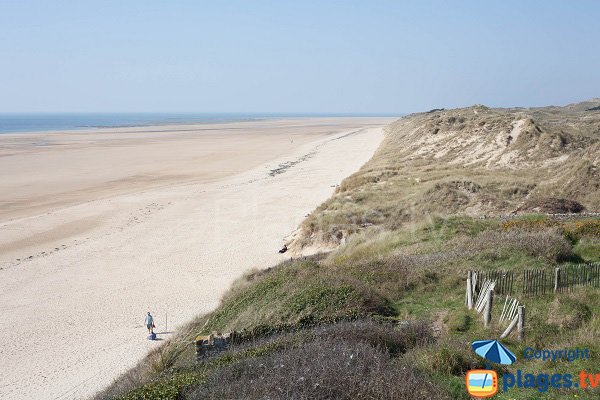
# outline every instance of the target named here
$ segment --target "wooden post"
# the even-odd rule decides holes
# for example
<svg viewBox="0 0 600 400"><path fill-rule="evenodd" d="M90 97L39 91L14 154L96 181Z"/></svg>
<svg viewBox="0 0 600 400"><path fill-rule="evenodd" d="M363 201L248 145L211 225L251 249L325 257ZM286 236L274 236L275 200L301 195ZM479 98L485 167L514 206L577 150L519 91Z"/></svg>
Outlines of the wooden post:
<svg viewBox="0 0 600 400"><path fill-rule="evenodd" d="M517 322L518 338L520 341L524 340L525 334L525 307L523 306L519 306L518 309L518 324Z"/></svg>
<svg viewBox="0 0 600 400"><path fill-rule="evenodd" d="M472 272L468 270L467 283L467 306L470 311L473 307L473 299L472 278Z"/></svg>
<svg viewBox="0 0 600 400"><path fill-rule="evenodd" d="M560 270L560 268L555 268L554 279L554 293L558 293L557 292L559 288Z"/></svg>
<svg viewBox="0 0 600 400"><path fill-rule="evenodd" d="M468 281L471 274L471 270L467 271L467 284L465 292L465 298L464 303L466 307L468 304Z"/></svg>
<svg viewBox="0 0 600 400"><path fill-rule="evenodd" d="M486 303L484 311L484 326L486 329L489 325L491 321L491 315L493 298L494 290L492 289L486 293Z"/></svg>

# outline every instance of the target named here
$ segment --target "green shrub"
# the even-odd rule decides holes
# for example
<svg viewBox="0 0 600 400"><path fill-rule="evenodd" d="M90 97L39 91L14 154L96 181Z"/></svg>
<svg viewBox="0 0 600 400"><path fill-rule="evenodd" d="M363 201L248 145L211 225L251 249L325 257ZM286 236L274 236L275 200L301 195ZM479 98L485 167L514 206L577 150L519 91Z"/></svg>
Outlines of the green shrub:
<svg viewBox="0 0 600 400"><path fill-rule="evenodd" d="M400 325L367 321L357 321L320 326L309 330L287 334L281 337L296 344L282 347L275 351L258 357L246 358L215 370L208 374L206 381L186 390L182 398L191 399L216 399L233 398L256 399L274 398L313 399L405 398L430 398L441 399L448 398L445 393L430 382L427 376L393 356L397 353L432 341L431 332L422 323Z"/></svg>
<svg viewBox="0 0 600 400"><path fill-rule="evenodd" d="M218 309L211 314L208 322L204 328L204 332L250 329L260 326L293 325L352 318L376 314L385 316L393 314L389 301L363 282L348 275L336 273L314 260L304 261L286 262L258 276L253 276L251 281L226 297Z"/></svg>

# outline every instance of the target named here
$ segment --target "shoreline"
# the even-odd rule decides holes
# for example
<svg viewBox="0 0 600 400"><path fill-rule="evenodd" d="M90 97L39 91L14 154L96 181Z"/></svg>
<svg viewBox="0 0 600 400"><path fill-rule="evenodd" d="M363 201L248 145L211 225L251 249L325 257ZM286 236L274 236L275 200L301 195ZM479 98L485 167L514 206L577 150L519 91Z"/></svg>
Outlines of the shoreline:
<svg viewBox="0 0 600 400"><path fill-rule="evenodd" d="M252 122L269 121L282 121L298 119L343 119L347 118L364 119L395 119L405 114L395 115L389 115L383 114L379 115L343 114L283 114L246 114L240 113L238 117L235 117L236 114L222 114L223 118L211 118L209 113L202 121L202 117L179 121L155 120L148 120L148 122L128 123L110 125L95 125L65 126L53 128L31 129L2 130L2 117L22 115L38 117L41 116L52 116L69 115L73 116L84 115L103 115L110 116L153 115L153 113L54 113L47 114L40 113L0 113L0 137L7 135L57 134L75 132L82 132L95 133L102 130L139 128L145 130L156 127L195 126L200 126L210 124L221 124ZM164 114L173 116L178 114ZM213 115L220 115L218 112Z"/></svg>
<svg viewBox="0 0 600 400"><path fill-rule="evenodd" d="M11 398L42 397L82 398L93 394L137 362L160 342L147 341L139 320L148 309L155 315L159 333L164 330L164 315L168 313L169 327L178 326L215 307L221 296L235 279L251 268L269 266L286 257L276 253L285 236L294 230L304 217L331 194L332 188L369 159L381 141L383 121L377 126L371 122L348 128L342 120L326 133L314 134L318 120L294 136L295 145L240 166L241 170L210 181L188 182L168 181L161 187L146 187L131 193L120 193L10 221L12 236L22 230L31 233L38 227L48 236L46 228L61 228L55 234L62 238L38 237L38 245L27 244L11 253L24 252L20 263L0 269L0 311L5 316L0 332L7 342L2 351L5 362L17 366L1 379L0 394ZM263 130L254 139L262 147L274 137ZM268 173L282 165L291 165L281 173L273 175ZM210 137L223 141L230 133ZM246 150L254 146L247 142L241 145ZM1 264L10 252L2 251ZM153 140L170 142L164 136ZM286 124L284 131L294 129ZM7 240L0 237L0 245Z"/></svg>

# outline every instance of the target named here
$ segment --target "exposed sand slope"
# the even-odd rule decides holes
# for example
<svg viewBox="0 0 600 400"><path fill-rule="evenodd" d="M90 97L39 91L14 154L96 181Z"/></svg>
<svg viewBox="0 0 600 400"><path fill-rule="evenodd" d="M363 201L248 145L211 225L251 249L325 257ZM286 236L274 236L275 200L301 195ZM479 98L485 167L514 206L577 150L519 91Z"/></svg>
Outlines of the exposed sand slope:
<svg viewBox="0 0 600 400"><path fill-rule="evenodd" d="M160 133L153 144L129 136L108 138L102 134L36 135L45 140L63 142L62 158L47 147L38 152L20 143L17 135L0 137L3 153L11 140L12 162L2 164L7 167L20 162L23 169L15 167L9 172L0 168L0 200L3 204L0 228L0 326L1 348L0 398L18 399L84 398L107 384L161 342L147 342L142 320L147 309L155 314L158 332L164 332L166 312L170 329L213 307L234 279L250 268L269 266L287 256L276 253L283 240L313 208L332 194L334 186L368 160L380 143L382 120L306 120L237 124L255 136L230 138L225 130L208 139ZM190 146L208 146L216 142L227 144L195 155ZM137 174L160 180L148 179L146 186L138 186ZM35 177L52 185L33 188ZM84 139L93 141L99 152L89 151ZM282 132L295 133L293 138L280 139ZM108 168L96 174L100 162ZM206 167L204 156L213 155ZM29 162L37 162L34 168L26 168ZM137 182L133 188L121 182ZM118 140L131 140L124 147ZM56 193L57 198L48 199L49 193ZM63 177L68 170L74 179Z"/></svg>
<svg viewBox="0 0 600 400"><path fill-rule="evenodd" d="M353 234L379 225L394 230L428 216L463 214L473 216L503 215L524 212L562 213L577 209L592 213L600 211L600 101L592 100L579 105L526 109L491 109L481 105L453 110L438 110L406 116L387 126L383 144L367 164L341 184L336 193L307 218L288 244L292 251L306 253L316 249L335 248ZM592 111L575 111L582 109L586 110L595 104Z"/></svg>

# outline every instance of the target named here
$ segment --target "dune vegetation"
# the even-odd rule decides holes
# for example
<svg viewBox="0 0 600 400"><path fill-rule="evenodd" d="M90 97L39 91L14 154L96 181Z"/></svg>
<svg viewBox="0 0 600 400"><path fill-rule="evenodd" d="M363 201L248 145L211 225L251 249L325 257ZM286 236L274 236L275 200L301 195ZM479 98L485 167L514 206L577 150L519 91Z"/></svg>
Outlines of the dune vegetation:
<svg viewBox="0 0 600 400"><path fill-rule="evenodd" d="M467 370L486 366L470 349L471 340L498 338L504 328L495 321L485 330L479 314L465 308L465 279L468 270L514 270L518 281L524 268L547 268L600 260L600 198L599 156L600 152L600 111L586 111L595 104L586 108L576 105L561 108L496 110L478 106L465 109L424 113L405 117L388 127L386 138L372 160L341 184L334 195L308 217L289 244L296 257L273 267L250 272L236 282L213 312L198 318L95 398L100 399L249 399L468 398L463 379ZM549 293L520 299L528 311L525 341L518 341L514 332L503 341L517 356L517 363L503 367L498 372L567 372L577 374L581 369L596 373L600 351L600 288L582 287L567 293ZM238 335L228 350L197 363L192 342L197 334L235 331ZM589 348L593 358L571 362L524 361L520 356L525 347L543 348ZM497 394L498 399L552 398L576 393L580 399L599 397L600 388L583 390L553 390L543 393L530 389L515 389Z"/></svg>
<svg viewBox="0 0 600 400"><path fill-rule="evenodd" d="M306 219L289 245L296 250L327 250L335 248L349 236L374 225L393 230L433 215L499 216L520 213L563 213L600 210L600 113L585 111L587 106L572 105L563 108L553 107L534 109L492 109L482 106L417 114L400 119L387 127L384 141L372 159L356 173L344 180L334 195Z"/></svg>

